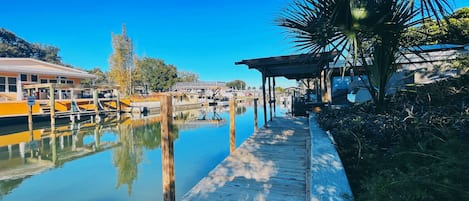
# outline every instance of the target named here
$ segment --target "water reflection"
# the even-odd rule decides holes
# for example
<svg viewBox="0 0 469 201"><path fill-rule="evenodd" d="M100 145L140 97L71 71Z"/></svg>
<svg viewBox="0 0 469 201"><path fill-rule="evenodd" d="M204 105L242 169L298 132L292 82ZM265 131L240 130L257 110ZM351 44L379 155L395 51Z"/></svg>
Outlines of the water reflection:
<svg viewBox="0 0 469 201"><path fill-rule="evenodd" d="M93 123L89 121L58 125L53 129L38 123L32 132L26 129L14 128L15 132L9 134L1 125L0 138L0 200L62 200L49 195L66 190L68 195L78 200L161 200L161 190L155 190L161 187L161 133L160 116L123 116L119 117L109 117L104 119L99 123ZM172 130L174 140L180 140L180 133L184 132L186 141L180 142L175 150L177 170L176 175L179 179L176 188L177 197L179 197L192 187L196 182L229 154L227 115L228 107L209 107L199 110L192 110L174 113ZM237 114L241 117L239 125L244 126L237 135L237 143L240 143L252 133L252 110L249 114L247 107L238 106ZM31 198L31 192L35 192L38 197ZM80 189L72 188L80 185ZM54 187L49 186L52 181ZM242 116L247 114L251 116Z"/></svg>
<svg viewBox="0 0 469 201"><path fill-rule="evenodd" d="M173 124L179 128L184 130L191 129L195 129L208 126L219 127L226 125L226 119L222 118L220 114L229 111L229 107L206 107L206 108L190 110L176 112L174 116Z"/></svg>
<svg viewBox="0 0 469 201"><path fill-rule="evenodd" d="M134 120L132 124L122 124L118 125L118 131L120 146L114 149L113 162L117 170L117 181L116 188L120 188L123 184L127 185L127 191L129 195L132 193L132 187L133 183L137 178L139 165L142 161L143 149L152 150L161 147L161 124L159 123L160 119L158 115L158 117L140 119L138 120ZM177 139L179 134L177 126L173 125L173 139Z"/></svg>

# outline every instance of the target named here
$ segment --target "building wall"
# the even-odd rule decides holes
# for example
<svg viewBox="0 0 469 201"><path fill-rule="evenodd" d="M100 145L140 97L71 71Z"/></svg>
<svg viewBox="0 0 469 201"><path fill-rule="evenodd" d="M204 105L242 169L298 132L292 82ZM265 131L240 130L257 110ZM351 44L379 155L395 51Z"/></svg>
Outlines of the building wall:
<svg viewBox="0 0 469 201"><path fill-rule="evenodd" d="M426 84L434 82L444 78L453 77L458 75L461 73L456 69L452 69L451 66L451 61L439 61L437 62L420 63L410 64L405 65L401 68L406 69L411 69L412 72L414 72L414 83L417 84Z"/></svg>
<svg viewBox="0 0 469 201"><path fill-rule="evenodd" d="M22 100L26 95L22 87L26 84L51 83L73 84L76 85L81 84L81 78L59 78L55 75L44 75L36 74L20 73L16 73L0 72L0 101L7 101ZM36 95L40 99L44 99L48 96L46 90L40 90Z"/></svg>

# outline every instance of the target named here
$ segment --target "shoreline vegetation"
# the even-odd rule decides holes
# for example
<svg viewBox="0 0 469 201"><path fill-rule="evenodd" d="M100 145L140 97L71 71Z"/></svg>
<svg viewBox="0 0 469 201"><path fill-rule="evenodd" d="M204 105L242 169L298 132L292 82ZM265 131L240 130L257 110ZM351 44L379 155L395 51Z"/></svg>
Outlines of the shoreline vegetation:
<svg viewBox="0 0 469 201"><path fill-rule="evenodd" d="M356 200L469 200L469 175L467 171L469 167L469 73L457 78L453 78L422 86L415 87L411 90L400 92L390 97L387 108L383 113L375 114L372 102L355 105L340 110L326 109L317 114L318 122L324 130L330 131L336 142L337 149L345 167L354 196Z"/></svg>

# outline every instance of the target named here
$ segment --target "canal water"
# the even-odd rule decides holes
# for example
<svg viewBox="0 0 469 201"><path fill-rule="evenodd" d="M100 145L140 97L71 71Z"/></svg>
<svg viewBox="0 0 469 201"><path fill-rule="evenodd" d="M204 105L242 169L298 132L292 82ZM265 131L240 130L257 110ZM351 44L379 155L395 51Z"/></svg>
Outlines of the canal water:
<svg viewBox="0 0 469 201"><path fill-rule="evenodd" d="M32 131L22 131L10 133L4 129L7 125L0 125L0 195L0 201L93 201L162 200L162 173L160 141L160 116L127 116L106 118L98 124L87 121L73 124L57 125L54 131L50 127L36 128ZM210 108L205 109L175 112L173 123L176 197L177 201L229 154L229 114L228 107ZM236 110L236 146L238 146L253 133L254 127L252 104L239 104ZM259 126L263 126L263 110L258 108ZM278 109L277 115L283 115L284 110Z"/></svg>

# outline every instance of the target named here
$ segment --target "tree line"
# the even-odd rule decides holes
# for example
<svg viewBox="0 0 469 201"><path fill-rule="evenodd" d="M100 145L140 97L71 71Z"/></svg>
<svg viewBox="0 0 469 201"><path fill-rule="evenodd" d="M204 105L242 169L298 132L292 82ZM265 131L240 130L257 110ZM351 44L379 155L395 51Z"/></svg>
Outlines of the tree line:
<svg viewBox="0 0 469 201"><path fill-rule="evenodd" d="M408 41L413 41L414 44L421 45L428 45L441 43L452 44L469 44L469 7L465 7L457 10L446 18L445 20L438 21L434 19L427 19L419 26L414 27L410 27L408 31L404 34L404 38Z"/></svg>
<svg viewBox="0 0 469 201"><path fill-rule="evenodd" d="M112 42L113 52L109 60L110 68L107 72L98 67L86 71L97 76L96 80L87 79L82 81L82 85L89 86L93 84L117 84L121 86L121 92L128 95L138 90L147 92L152 91L168 91L175 82L191 82L198 81L199 77L196 73L182 71L178 71L176 67L166 63L160 59L148 57L138 58L134 53L131 39L126 35L125 25L121 34L112 34ZM32 58L51 63L70 67L74 67L63 63L61 58L58 53L61 50L57 47L36 43L31 43L19 37L12 32L0 27L0 57L13 58Z"/></svg>
<svg viewBox="0 0 469 201"><path fill-rule="evenodd" d="M13 57L20 58L32 58L52 63L62 65L66 65L62 63L60 56L58 56L59 48L52 46L36 43L32 43L28 42L21 38L15 35L14 33L3 28L0 28L0 57L15 58Z"/></svg>
<svg viewBox="0 0 469 201"><path fill-rule="evenodd" d="M120 86L120 91L126 95L130 95L134 93L148 93L156 91L168 91L177 82L192 82L199 81L199 75L193 72L179 71L176 66L166 63L161 59L149 57L143 57L139 58L134 52L133 44L131 39L127 34L125 25L123 25L121 34L116 34L112 33L112 47L113 51L109 58L109 71L103 71L99 66L86 71L96 76L96 79L87 79L82 81L82 85L86 86L111 84ZM71 65L64 64L58 54L60 49L56 47L37 43L31 43L15 35L14 33L3 28L0 28L0 57L32 58L51 63L72 67ZM241 80L234 80L226 84L229 88L246 90L246 83Z"/></svg>

